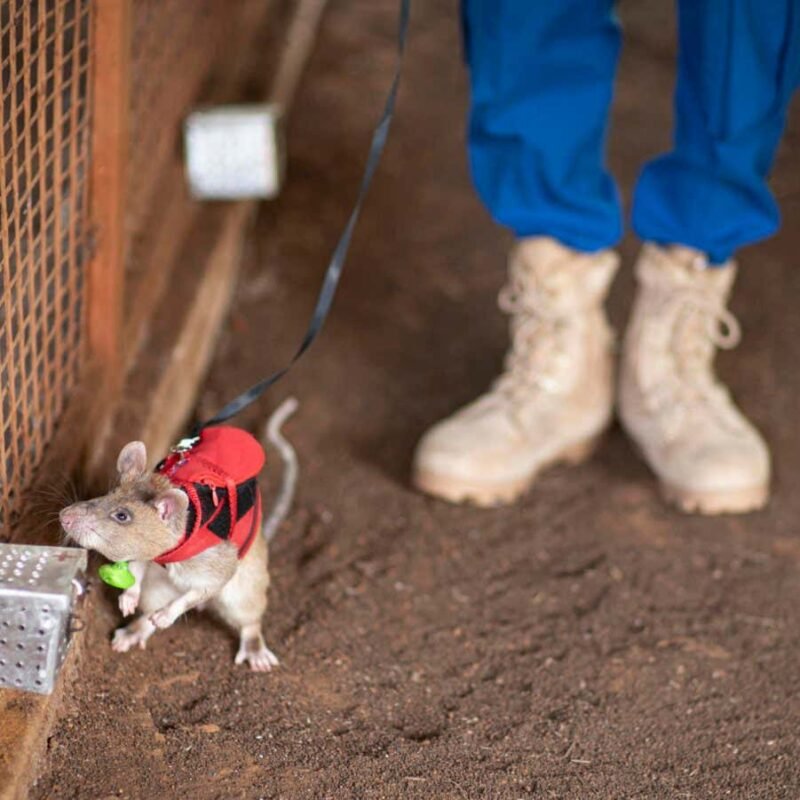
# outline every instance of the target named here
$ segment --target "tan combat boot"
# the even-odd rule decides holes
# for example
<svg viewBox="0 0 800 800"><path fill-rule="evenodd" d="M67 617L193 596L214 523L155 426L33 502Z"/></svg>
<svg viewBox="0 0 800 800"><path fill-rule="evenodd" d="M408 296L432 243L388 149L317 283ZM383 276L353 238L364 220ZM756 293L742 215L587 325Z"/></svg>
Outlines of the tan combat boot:
<svg viewBox="0 0 800 800"><path fill-rule="evenodd" d="M508 282L499 295L500 308L510 315L511 347L506 357L504 371L487 393L428 431L419 444L415 456L413 482L423 491L453 502L469 500L483 507L512 501L528 488L541 468L559 461L578 463L589 455L596 438L608 426L613 409L612 336L602 305L619 260L615 253L608 251L595 254L578 253L546 237L522 240L511 253Z"/></svg>
<svg viewBox="0 0 800 800"><path fill-rule="evenodd" d="M693 249L675 246L667 249L649 243L643 247L637 267L639 289L625 339L619 396L619 412L624 426L641 449L650 466L659 478L666 498L684 510L709 514L744 512L763 506L767 500L770 468L768 450L760 435L736 407L725 388L716 381L712 365L716 347L732 348L740 338L738 323L725 306L737 270L733 261L719 267L709 267L706 257Z"/></svg>

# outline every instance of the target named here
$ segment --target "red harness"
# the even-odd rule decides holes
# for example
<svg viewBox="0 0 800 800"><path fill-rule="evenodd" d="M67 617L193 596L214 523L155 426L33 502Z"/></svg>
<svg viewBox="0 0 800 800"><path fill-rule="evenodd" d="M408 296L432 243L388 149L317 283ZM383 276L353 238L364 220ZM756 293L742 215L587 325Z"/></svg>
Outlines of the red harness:
<svg viewBox="0 0 800 800"><path fill-rule="evenodd" d="M225 540L237 545L239 559L244 557L261 527L262 509L257 477L265 462L265 453L259 442L243 429L227 426L217 426L203 429L198 442L186 451L173 452L156 467L156 471L166 476L174 486L183 490L190 498L186 530L183 538L175 547L154 559L155 563L164 564L187 560Z"/></svg>

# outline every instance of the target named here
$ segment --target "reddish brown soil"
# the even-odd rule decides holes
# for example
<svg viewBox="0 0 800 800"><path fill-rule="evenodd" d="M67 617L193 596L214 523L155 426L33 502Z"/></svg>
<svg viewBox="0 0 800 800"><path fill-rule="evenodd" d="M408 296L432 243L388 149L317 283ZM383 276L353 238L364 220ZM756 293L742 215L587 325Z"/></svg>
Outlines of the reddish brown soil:
<svg viewBox="0 0 800 800"><path fill-rule="evenodd" d="M318 345L287 382L241 422L255 428L284 394L297 393L303 408L289 428L303 466L295 512L274 543L268 639L283 663L272 675L252 675L232 665L235 643L227 631L197 614L156 637L147 651L113 656L107 642L118 615L107 601L92 623L82 682L50 740L48 767L33 795L40 798L546 798L792 798L800 796L800 526L800 427L797 423L800 388L800 130L795 123L781 152L775 186L786 212L782 235L742 255L742 271L733 304L747 334L739 350L721 359L721 372L775 447L775 494L768 511L740 518L708 519L682 516L661 505L653 480L619 430L612 431L595 459L583 467L549 471L520 505L490 512L449 506L414 494L407 480L412 445L426 426L483 388L497 368L504 344L504 323L493 306L509 239L490 223L470 188L463 153L464 90L455 0L417 3L399 118L361 226L333 318ZM353 197L368 138L391 69L395 2L340 1L332 9L290 128L290 183L280 201L264 207L249 249L246 275L200 407L209 411L288 355L303 329L325 261ZM622 7L629 33L615 110L612 162L627 194L642 159L664 147L669 137L673 22L655 1ZM625 318L632 288L629 269L613 289L612 310L617 325ZM629 265L636 245L628 239L622 251ZM265 485L275 486L274 463Z"/></svg>

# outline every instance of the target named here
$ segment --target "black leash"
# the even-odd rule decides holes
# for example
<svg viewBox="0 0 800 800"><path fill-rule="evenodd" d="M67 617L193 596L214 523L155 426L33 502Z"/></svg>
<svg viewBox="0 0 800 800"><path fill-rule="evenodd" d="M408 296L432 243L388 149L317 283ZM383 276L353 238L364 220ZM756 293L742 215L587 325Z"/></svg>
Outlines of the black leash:
<svg viewBox="0 0 800 800"><path fill-rule="evenodd" d="M411 0L400 0L397 41L397 65L380 120L374 130L364 172L355 204L329 262L311 319L301 344L288 364L257 383L228 403L212 418L194 427L190 439L196 438L205 427L222 423L230 419L259 398L266 390L283 377L307 350L320 333L330 310L350 245L351 239L370 185L383 152L394 113L402 66L402 61L406 43ZM179 447L188 441L183 439Z"/></svg>

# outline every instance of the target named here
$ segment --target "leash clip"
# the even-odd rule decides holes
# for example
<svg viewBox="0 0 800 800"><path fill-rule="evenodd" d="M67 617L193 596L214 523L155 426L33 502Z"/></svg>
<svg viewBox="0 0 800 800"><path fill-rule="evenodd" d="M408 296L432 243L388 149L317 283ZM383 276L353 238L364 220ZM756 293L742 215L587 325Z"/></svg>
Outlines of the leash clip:
<svg viewBox="0 0 800 800"><path fill-rule="evenodd" d="M200 440L200 435L182 438L170 450L171 455L177 457L176 459L171 459L171 463L168 462L168 466L171 471L186 462L186 455Z"/></svg>
<svg viewBox="0 0 800 800"><path fill-rule="evenodd" d="M182 439L170 449L170 452L181 456L188 452L199 442L200 438L199 436L194 436L190 437L186 437Z"/></svg>

